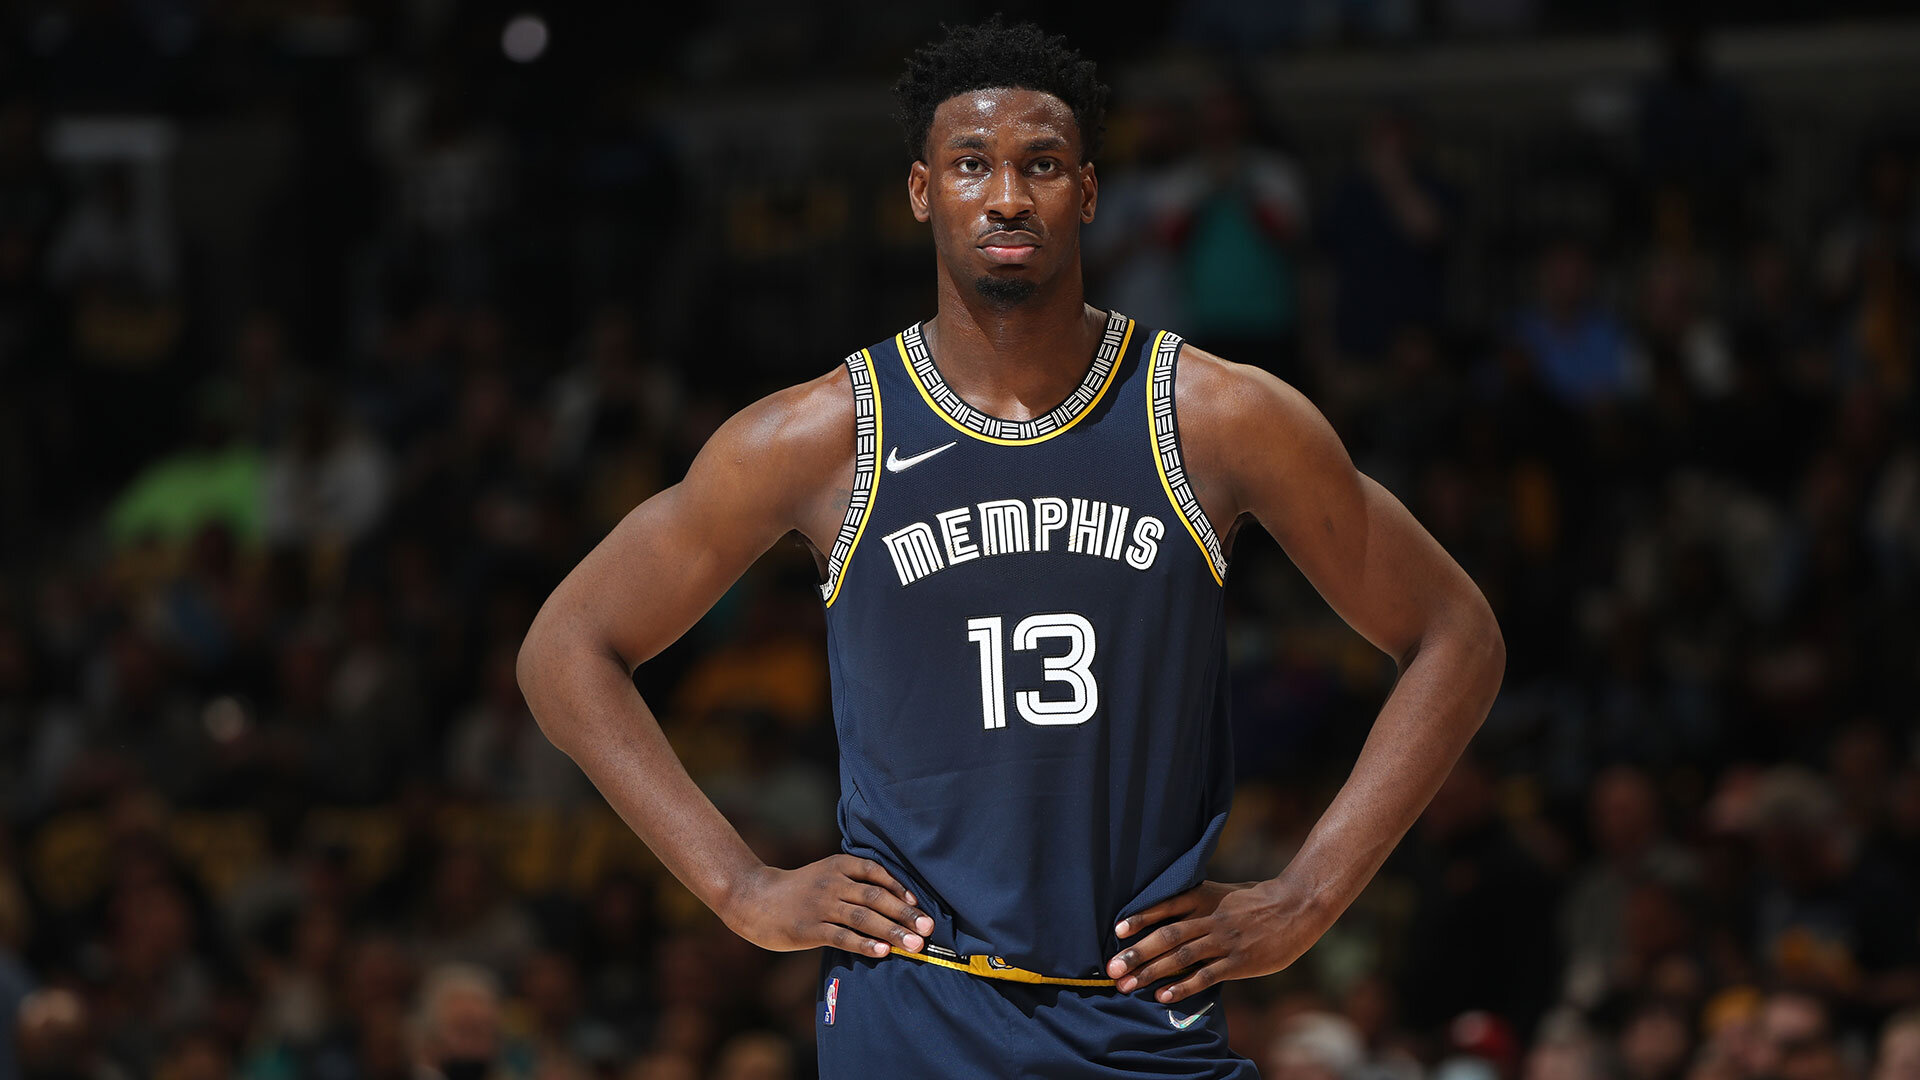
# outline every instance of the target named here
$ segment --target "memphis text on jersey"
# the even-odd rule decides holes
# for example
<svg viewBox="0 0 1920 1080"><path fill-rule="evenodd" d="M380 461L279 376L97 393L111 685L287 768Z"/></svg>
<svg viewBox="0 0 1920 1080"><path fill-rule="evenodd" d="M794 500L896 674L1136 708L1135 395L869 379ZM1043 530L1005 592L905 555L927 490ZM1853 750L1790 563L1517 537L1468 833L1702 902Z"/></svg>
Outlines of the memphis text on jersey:
<svg viewBox="0 0 1920 1080"><path fill-rule="evenodd" d="M981 558L1021 553L1059 551L1116 560L1143 572L1152 567L1167 529L1160 517L1135 513L1132 507L1098 500L1044 496L1029 500L1005 499L991 500L938 513L931 522L921 520L881 537L903 587L953 566Z"/></svg>

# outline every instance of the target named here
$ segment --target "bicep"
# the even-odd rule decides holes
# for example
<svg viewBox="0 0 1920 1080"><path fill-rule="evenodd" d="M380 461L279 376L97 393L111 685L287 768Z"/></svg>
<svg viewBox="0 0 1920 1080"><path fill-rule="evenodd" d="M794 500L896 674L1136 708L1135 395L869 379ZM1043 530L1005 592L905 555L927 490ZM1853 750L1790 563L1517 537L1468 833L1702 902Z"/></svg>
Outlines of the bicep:
<svg viewBox="0 0 1920 1080"><path fill-rule="evenodd" d="M1428 631L1461 604L1484 603L1470 578L1392 493L1356 469L1336 433L1316 408L1290 387L1268 377L1269 385L1252 395L1258 427L1271 436L1244 440L1248 451L1238 464L1236 482L1244 504L1278 542L1332 609L1369 642L1402 661Z"/></svg>
<svg viewBox="0 0 1920 1080"><path fill-rule="evenodd" d="M655 495L630 512L563 581L548 605L631 667L651 658L688 630L784 531L760 527L751 508L717 507L684 482Z"/></svg>
<svg viewBox="0 0 1920 1080"><path fill-rule="evenodd" d="M631 668L654 656L688 630L761 555L796 525L796 507L810 482L804 460L779 438L777 422L745 413L724 424L695 459L685 479L636 506L561 582L537 617L534 630L611 653Z"/></svg>

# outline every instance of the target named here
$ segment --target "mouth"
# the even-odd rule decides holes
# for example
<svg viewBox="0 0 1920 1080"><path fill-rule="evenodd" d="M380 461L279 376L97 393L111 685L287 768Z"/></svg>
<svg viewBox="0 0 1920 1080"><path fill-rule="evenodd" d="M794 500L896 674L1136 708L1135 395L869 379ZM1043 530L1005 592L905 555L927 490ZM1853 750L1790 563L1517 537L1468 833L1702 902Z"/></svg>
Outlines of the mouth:
<svg viewBox="0 0 1920 1080"><path fill-rule="evenodd" d="M990 261L1003 264L1014 264L1026 261L1041 246L1038 235L1022 226L997 228L982 236L977 246Z"/></svg>
<svg viewBox="0 0 1920 1080"><path fill-rule="evenodd" d="M1017 233L1002 233L989 238L978 246L989 261L1004 265L1024 263L1037 251L1040 246L1031 234Z"/></svg>

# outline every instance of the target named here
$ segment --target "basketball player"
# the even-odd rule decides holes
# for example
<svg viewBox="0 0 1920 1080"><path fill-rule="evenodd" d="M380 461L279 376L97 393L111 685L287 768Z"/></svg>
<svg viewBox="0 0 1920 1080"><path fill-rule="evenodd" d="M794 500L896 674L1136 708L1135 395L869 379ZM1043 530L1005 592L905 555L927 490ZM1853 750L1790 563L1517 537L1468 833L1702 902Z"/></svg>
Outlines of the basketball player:
<svg viewBox="0 0 1920 1080"><path fill-rule="evenodd" d="M1270 974L1299 958L1358 894L1434 793L1490 707L1505 661L1500 632L1478 588L1394 498L1356 470L1323 416L1288 384L1083 300L1079 234L1098 208L1094 164L1106 88L1062 40L997 22L958 30L915 55L898 87L912 157L906 196L934 237L937 315L856 352L827 374L754 403L718 429L680 483L641 504L563 581L538 615L520 654L519 679L537 719L678 878L741 936L771 950L825 947L816 1031L826 1077L1251 1077L1254 1065L1230 1051L1217 998L1221 981ZM689 778L632 683L631 671L684 633L766 549L797 530L820 562L842 787L838 815L845 852L797 869L766 867ZM1222 602L1234 532L1251 519L1268 530L1343 619L1399 663L1400 674L1347 781L1283 874L1270 881L1224 884L1203 879L1232 797Z"/></svg>

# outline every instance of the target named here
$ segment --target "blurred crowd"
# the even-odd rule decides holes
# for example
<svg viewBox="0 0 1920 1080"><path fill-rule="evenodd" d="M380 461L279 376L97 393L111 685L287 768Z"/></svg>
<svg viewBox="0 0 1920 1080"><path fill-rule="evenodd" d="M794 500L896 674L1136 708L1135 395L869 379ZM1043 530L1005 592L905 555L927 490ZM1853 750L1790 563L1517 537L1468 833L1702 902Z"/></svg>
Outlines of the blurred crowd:
<svg viewBox="0 0 1920 1080"><path fill-rule="evenodd" d="M818 958L745 946L667 877L532 722L512 670L520 637L551 586L632 506L676 479L715 425L759 393L827 371L847 350L931 313L930 250L899 199L897 137L880 114L844 125L845 154L783 141L780 102L729 151L679 137L675 87L748 75L766 39L629 15L531 65L502 59L493 5L0 5L0 610L0 1080L374 1080L382 1077L781 1080L810 1077ZM1389 99L1331 148L1291 140L1284 120L1305 107L1225 77L1121 93L1086 254L1091 299L1293 380L1329 414L1362 468L1398 494L1488 593L1512 657L1502 697L1467 757L1353 911L1293 969L1227 991L1234 1044L1282 1080L1920 1080L1920 146L1896 116L1820 167L1828 183L1797 203L1770 197L1770 166L1798 148L1680 25L1612 143L1565 125L1539 159L1464 160L1446 122ZM813 560L785 542L636 680L695 776L769 862L793 866L836 850L834 748ZM1323 605L1264 533L1243 531L1229 587L1239 797L1212 876L1242 881L1278 874L1346 773L1394 670ZM879 19L864 31L870 94L927 26ZM673 71L635 70L623 34L682 41ZM1233 24L1232 5L1176 4L1170 28ZM1526 29L1534 4L1439 4ZM1417 23L1426 5L1323 7Z"/></svg>

